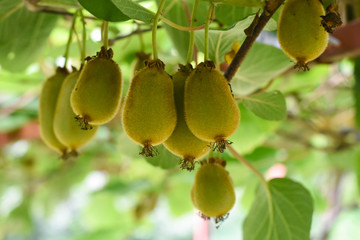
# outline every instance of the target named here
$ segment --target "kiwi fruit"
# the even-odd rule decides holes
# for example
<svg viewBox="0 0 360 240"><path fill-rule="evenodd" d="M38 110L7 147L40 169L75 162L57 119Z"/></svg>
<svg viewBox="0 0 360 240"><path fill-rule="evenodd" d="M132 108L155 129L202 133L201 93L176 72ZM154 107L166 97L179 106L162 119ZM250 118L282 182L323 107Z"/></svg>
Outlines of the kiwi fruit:
<svg viewBox="0 0 360 240"><path fill-rule="evenodd" d="M180 164L182 169L186 169L190 171L194 169L194 161L209 152L210 148L210 142L203 141L198 138L191 132L187 126L185 119L184 110L184 91L185 81L190 74L192 69L191 65L183 66L181 64L179 70L173 76L174 91L175 103L177 115L177 123L175 128L173 132L169 138L164 142L164 146L171 152L176 155L182 157Z"/></svg>
<svg viewBox="0 0 360 240"><path fill-rule="evenodd" d="M156 154L156 150L153 146L159 145L169 138L176 125L176 113L172 81L170 77L164 70L164 64L161 60L157 59L148 61L146 67L136 73L132 81L123 107L122 120L123 127L127 135L135 142L143 146L143 150L140 154L150 158Z"/></svg>
<svg viewBox="0 0 360 240"><path fill-rule="evenodd" d="M214 217L216 222L224 218L234 205L236 199L235 194L233 183L228 173L225 169L225 161L220 159L210 158L209 161L202 161L202 166L198 169L196 173L195 180L190 193L192 202L195 207L206 217Z"/></svg>
<svg viewBox="0 0 360 240"><path fill-rule="evenodd" d="M227 139L235 132L238 127L240 120L240 111L233 97L229 83L225 78L214 66L213 62L208 61L199 64L186 80L185 85L184 106L186 123L190 130L195 136L204 141L212 142L213 149L223 152L229 142Z"/></svg>
<svg viewBox="0 0 360 240"><path fill-rule="evenodd" d="M76 115L78 115L77 120L80 122L83 129L88 129L89 125L98 125L107 123L114 118L120 107L122 87L122 80L120 68L118 64L112 60L113 53L112 49L106 50L103 46L100 52L98 52L96 57L88 61L82 70L79 78L71 95L71 106Z"/></svg>
<svg viewBox="0 0 360 240"><path fill-rule="evenodd" d="M278 24L278 37L281 47L285 53L288 56L296 61L295 67L305 71L305 70L309 70L307 63L315 59L321 55L327 47L328 41L328 34L321 24L322 20L321 16L325 15L325 11L320 0L287 0L281 12Z"/></svg>
<svg viewBox="0 0 360 240"><path fill-rule="evenodd" d="M98 126L93 126L91 130L85 131L79 128L79 123L75 122L76 115L73 111L70 104L70 97L80 75L81 75L79 71L74 71L66 77L62 85L57 102L55 114L54 119L54 131L56 136L60 141L63 144L71 151L73 155L76 155L76 150L81 146L85 144L91 140L95 136Z"/></svg>
<svg viewBox="0 0 360 240"><path fill-rule="evenodd" d="M58 97L62 84L64 80L68 75L68 71L64 68L57 68L55 74L46 80L46 81L43 85L39 99L39 122L41 139L44 141L47 146L61 154L66 155L67 147L59 141L55 134L53 129L55 110Z"/></svg>

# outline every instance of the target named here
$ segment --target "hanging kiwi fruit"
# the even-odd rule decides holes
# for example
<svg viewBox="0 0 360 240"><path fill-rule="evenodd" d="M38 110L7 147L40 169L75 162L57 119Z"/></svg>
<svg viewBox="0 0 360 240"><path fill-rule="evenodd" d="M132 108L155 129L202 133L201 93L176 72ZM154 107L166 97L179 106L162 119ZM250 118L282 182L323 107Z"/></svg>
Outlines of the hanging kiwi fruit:
<svg viewBox="0 0 360 240"><path fill-rule="evenodd" d="M65 158L67 151L67 147L59 141L59 140L55 135L53 126L54 124L54 118L56 105L61 87L64 80L68 75L68 71L64 68L57 68L55 74L46 80L42 87L41 93L39 99L39 116L40 134L41 138L46 144L48 146L63 155L63 158Z"/></svg>
<svg viewBox="0 0 360 240"><path fill-rule="evenodd" d="M184 109L184 93L185 81L192 71L192 67L189 63L188 66L180 65L179 70L173 75L174 93L176 109L177 117L177 123L175 129L169 138L164 142L164 146L175 155L182 157L182 159L180 162L180 166L182 169L186 169L190 171L194 169L194 161L209 152L210 148L210 142L204 141L196 137L189 129L187 125L185 120Z"/></svg>
<svg viewBox="0 0 360 240"><path fill-rule="evenodd" d="M164 63L158 59L148 61L146 67L136 73L132 81L123 107L122 120L123 127L127 135L135 142L143 146L143 148L140 154L151 158L156 152L153 146L159 145L169 138L176 125L176 113L172 81L169 75L164 70Z"/></svg>
<svg viewBox="0 0 360 240"><path fill-rule="evenodd" d="M107 50L103 46L99 52L98 52L96 57L88 61L83 68L71 96L71 105L73 110L77 116L77 119L84 130L90 129L92 125L99 125L107 123L114 118L120 107L122 88L122 80L120 68L118 64L112 60L113 52L111 48Z"/></svg>
<svg viewBox="0 0 360 240"><path fill-rule="evenodd" d="M240 111L237 104L234 99L228 82L225 78L214 66L213 62L207 61L199 64L186 80L185 86L184 105L186 123L190 130L195 136L204 141L212 142L214 150L218 150L219 152L223 152L229 142L227 139L237 130L240 120Z"/></svg>
<svg viewBox="0 0 360 240"><path fill-rule="evenodd" d="M202 161L202 166L197 170L194 183L192 187L190 195L193 204L201 213L204 218L211 217L215 218L215 222L221 221L225 219L228 213L234 205L236 197L232 180L229 175L229 174L225 169L226 161L219 159L211 158L207 161Z"/></svg>
<svg viewBox="0 0 360 240"><path fill-rule="evenodd" d="M278 37L281 47L285 53L288 56L296 61L295 67L305 71L310 69L308 68L307 63L315 59L321 55L327 47L328 41L328 33L322 25L322 20L321 16L325 16L325 11L320 0L287 0L281 12L278 24Z"/></svg>
<svg viewBox="0 0 360 240"><path fill-rule="evenodd" d="M92 126L90 131L84 131L78 127L78 123L73 119L77 116L73 111L70 104L70 97L73 90L77 82L80 75L81 75L80 71L74 71L66 77L62 85L57 101L54 119L54 131L56 136L60 141L63 144L71 151L71 155L77 155L77 149L90 141L95 135L99 126Z"/></svg>

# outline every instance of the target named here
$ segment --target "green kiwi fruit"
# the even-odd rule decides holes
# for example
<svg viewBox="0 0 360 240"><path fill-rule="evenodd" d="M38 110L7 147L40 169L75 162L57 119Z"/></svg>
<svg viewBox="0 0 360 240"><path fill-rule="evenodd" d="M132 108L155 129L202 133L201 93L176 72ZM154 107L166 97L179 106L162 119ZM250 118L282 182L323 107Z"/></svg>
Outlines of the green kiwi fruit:
<svg viewBox="0 0 360 240"><path fill-rule="evenodd" d="M235 194L233 183L228 173L225 169L225 161L212 158L208 161L202 161L202 166L198 169L196 174L194 183L191 192L191 199L194 206L205 216L209 217L213 217L216 219L221 219L230 211L234 204L236 199Z"/></svg>
<svg viewBox="0 0 360 240"><path fill-rule="evenodd" d="M91 130L85 131L79 128L79 123L75 121L76 115L73 111L70 104L70 97L80 75L81 75L79 71L74 71L66 77L62 85L57 102L55 114L54 119L54 131L56 136L60 141L63 144L69 149L76 155L76 150L91 140L95 136L98 126L93 126Z"/></svg>
<svg viewBox="0 0 360 240"><path fill-rule="evenodd" d="M41 138L46 144L48 146L61 154L66 155L67 147L59 141L55 134L53 129L55 110L58 97L62 84L64 80L68 75L68 71L64 68L57 68L56 72L54 75L47 79L42 88L41 93L39 99L39 118L40 132Z"/></svg>
<svg viewBox="0 0 360 240"><path fill-rule="evenodd" d="M325 11L320 0L287 0L281 12L278 24L278 37L281 47L286 54L297 62L295 67L304 70L309 70L307 63L315 59L321 55L327 47L328 41L328 34L321 24L322 20L321 16L325 15Z"/></svg>
<svg viewBox="0 0 360 240"><path fill-rule="evenodd" d="M217 150L223 152L228 143L227 139L235 132L238 127L240 120L240 112L238 106L233 97L229 83L225 78L214 66L213 62L209 62L200 63L186 80L185 87L184 106L185 104L185 117L187 125L193 134L204 141L212 142L214 150Z"/></svg>
<svg viewBox="0 0 360 240"><path fill-rule="evenodd" d="M88 129L88 124L97 125L106 123L113 119L120 107L122 88L122 81L121 72L118 64L112 60L113 53L111 49L107 50L103 47L102 47L100 52L98 52L96 57L88 61L82 70L79 78L71 95L71 105L74 112L78 115L78 119L82 124L82 129Z"/></svg>
<svg viewBox="0 0 360 240"><path fill-rule="evenodd" d="M185 81L190 74L192 69L191 65L185 66L181 65L179 71L173 75L174 93L176 109L177 113L177 123L175 129L169 138L164 142L164 146L175 155L182 157L183 160L180 163L182 169L193 170L194 168L194 160L198 159L208 153L210 149L210 142L203 141L198 138L191 132L187 126L185 119L184 110L184 91Z"/></svg>
<svg viewBox="0 0 360 240"><path fill-rule="evenodd" d="M132 80L123 108L122 121L123 127L127 135L135 142L143 146L143 150L140 154L149 157L154 156L157 150L152 147L162 143L168 138L169 138L176 125L176 113L172 81L170 77L164 70L164 64L161 60L157 59L148 62L146 67L139 71Z"/></svg>

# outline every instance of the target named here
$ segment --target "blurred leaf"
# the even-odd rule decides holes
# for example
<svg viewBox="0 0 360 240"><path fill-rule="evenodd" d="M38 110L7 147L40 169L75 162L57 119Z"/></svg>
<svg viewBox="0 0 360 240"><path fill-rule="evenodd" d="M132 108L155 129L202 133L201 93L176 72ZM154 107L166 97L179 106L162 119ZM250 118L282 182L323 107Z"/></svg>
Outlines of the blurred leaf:
<svg viewBox="0 0 360 240"><path fill-rule="evenodd" d="M355 118L357 127L360 129L360 58L357 58L353 61L355 61L354 72L355 83L353 88L355 101Z"/></svg>
<svg viewBox="0 0 360 240"><path fill-rule="evenodd" d="M240 68L234 77L231 82L234 94L247 95L261 87L277 76L282 73L294 64L290 60L283 52L283 51L272 46L259 43L255 42L253 46L250 50L248 54L245 58Z"/></svg>
<svg viewBox="0 0 360 240"><path fill-rule="evenodd" d="M126 194L130 192L135 192L140 191L142 192L152 188L153 186L149 180L145 179L139 179L131 181L132 182L116 179L118 180L114 180L109 183L102 189L94 193L107 192L114 192L118 194Z"/></svg>
<svg viewBox="0 0 360 240"><path fill-rule="evenodd" d="M312 220L313 206L313 202L310 193L300 184L289 179L282 179L278 178L272 180L267 184L271 195L271 201L269 200L264 185L260 186L255 200L249 213L244 222L243 228L244 232L244 240L257 240L261 239L268 240L298 239L305 240L310 239L310 229ZM269 208L271 205L271 211Z"/></svg>
<svg viewBox="0 0 360 240"><path fill-rule="evenodd" d="M96 0L78 0L81 5L88 11L96 17L103 20L114 22L119 22L129 20L130 18L122 13L114 4L111 0L104 0L100 1Z"/></svg>
<svg viewBox="0 0 360 240"><path fill-rule="evenodd" d="M189 26L188 22L186 18L186 10L183 3L187 3L188 8L191 9L193 8L194 1L190 0L185 1L179 0L173 0L169 8L165 4L166 13L164 13L164 16L175 23L182 26ZM163 24L163 25L172 41L173 45L176 49L178 53L183 60L186 60L189 46L189 37L190 35L188 31L183 31L179 30L167 25L168 24ZM208 7L208 3L204 2L199 2L198 10L196 17L197 21L196 22L196 26L199 26L205 23L204 22L206 17L206 12ZM161 0L157 0L158 5Z"/></svg>
<svg viewBox="0 0 360 240"><path fill-rule="evenodd" d="M53 14L47 14L43 13L31 12L24 7L18 8L16 4L10 11L14 12L2 21L0 21L0 64L3 68L13 72L17 72L25 69L29 65L37 60L41 53L42 48L46 45L47 38L57 22L57 16ZM13 0L14 3L21 3L21 0ZM2 11L0 16L4 16Z"/></svg>
<svg viewBox="0 0 360 240"><path fill-rule="evenodd" d="M244 98L243 103L246 108L250 110L256 115L266 120L274 121L278 121L286 119L286 104L284 95L278 91L274 91L272 92L266 92L248 96Z"/></svg>
<svg viewBox="0 0 360 240"><path fill-rule="evenodd" d="M58 7L67 8L75 8L79 7L78 1L76 0L39 0L41 1L37 2L37 5L42 6Z"/></svg>
<svg viewBox="0 0 360 240"><path fill-rule="evenodd" d="M265 0L205 0L211 2L218 4L221 4L233 6L239 6L256 7L263 7L265 3Z"/></svg>
<svg viewBox="0 0 360 240"><path fill-rule="evenodd" d="M355 167L355 171L357 179L357 183L359 192L360 194L360 154L358 154L356 158Z"/></svg>
<svg viewBox="0 0 360 240"><path fill-rule="evenodd" d="M13 231L19 233L26 234L30 234L33 228L33 223L32 218L30 214L31 210L31 201L29 197L28 198L24 198L22 203L12 211L11 212L9 216L9 220L8 224L12 224L9 227L13 228Z"/></svg>
<svg viewBox="0 0 360 240"><path fill-rule="evenodd" d="M216 14L216 19L220 21L221 23L226 25L229 26L234 24L239 21L244 19L251 15L255 14L257 12L258 8L244 7L233 6L225 5L220 5L216 7L216 11L215 16Z"/></svg>
<svg viewBox="0 0 360 240"><path fill-rule="evenodd" d="M237 130L234 134L230 139L233 142L232 147L242 154L247 153L253 151L254 148L258 147L261 143L265 141L270 134L279 126L279 122L267 121L260 118L255 115L240 104L239 106L241 114L241 118L239 126Z"/></svg>
<svg viewBox="0 0 360 240"><path fill-rule="evenodd" d="M179 174L172 176L169 188L166 195L169 202L171 212L176 218L184 214L190 212L194 208L191 201L190 196L190 191L193 184L195 171L190 174L187 172L183 174Z"/></svg>
<svg viewBox="0 0 360 240"><path fill-rule="evenodd" d="M3 71L0 71L0 93L5 91L8 92L23 93L33 88L37 88L44 79L44 75L40 72L26 73L28 72L16 72L12 73L5 70L1 70Z"/></svg>
<svg viewBox="0 0 360 240"><path fill-rule="evenodd" d="M127 16L132 19L134 19L142 21L145 23L151 23L155 15L155 13L151 11L137 3L131 0L111 0L120 11Z"/></svg>
<svg viewBox="0 0 360 240"><path fill-rule="evenodd" d="M158 149L158 153L157 155L153 157L149 157L145 158L147 162L154 166L156 166L165 169L170 169L176 167L178 164L180 159L181 158L174 155L169 151L162 145L158 145L160 146L156 146L157 151Z"/></svg>
<svg viewBox="0 0 360 240"><path fill-rule="evenodd" d="M246 36L244 31L252 22L255 15L252 15L239 22L235 25L231 27L226 29L216 30L209 30L209 58L214 61L216 65L224 61L224 57L226 53L230 52L233 44L236 41L242 42ZM205 47L204 42L204 30L200 30L195 32L195 36L196 44L200 51L204 52ZM263 30L276 30L276 23L274 20L270 20ZM257 52L256 55L264 56L263 53ZM245 60L249 58L249 54L245 59ZM260 61L257 58L256 61ZM254 65L254 62L250 63ZM261 70L256 70L257 72Z"/></svg>

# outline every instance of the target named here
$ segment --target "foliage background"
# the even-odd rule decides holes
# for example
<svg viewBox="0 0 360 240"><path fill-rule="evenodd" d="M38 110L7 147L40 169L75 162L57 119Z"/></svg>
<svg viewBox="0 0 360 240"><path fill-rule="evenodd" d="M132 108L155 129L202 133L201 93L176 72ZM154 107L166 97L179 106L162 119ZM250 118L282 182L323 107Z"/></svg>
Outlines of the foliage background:
<svg viewBox="0 0 360 240"><path fill-rule="evenodd" d="M75 160L64 162L40 140L37 121L38 96L43 82L53 73L56 65L61 65L72 17L63 12L73 13L85 1L67 0L42 0L38 1L0 0L0 237L4 239L190 239L201 239L198 234L208 234L210 239L240 239L243 235L243 222L256 199L259 182L256 176L240 163L227 150L222 156L227 160L227 168L236 186L237 201L227 220L217 230L214 223L204 223L196 214L189 197L195 173L180 171L177 166L178 159L159 146L160 157L153 159L144 159L138 155L139 147L130 141L122 130L119 116L105 126L101 126L95 139L81 150L81 155ZM314 211L311 232L312 239L360 239L360 225L359 194L360 156L358 123L360 68L360 61L355 54L344 55L328 64L318 62L312 65L310 72L297 72L292 69L293 63L278 47L276 40L276 30L277 12L251 50L232 82L232 90L239 101L242 117L239 128L232 138L234 148L266 176L286 176L300 183L310 191L314 205ZM218 65L225 62L224 55L231 50L233 43L244 39L243 29L250 24L258 8L220 5L216 10L216 20L210 33L210 57ZM131 20L110 23L110 38L113 39L114 60L120 64L124 81L124 96L130 83L135 55L140 49L139 37L135 34L130 35L138 26ZM162 23L158 33L159 56L166 64L166 71L174 74L178 64L185 61L188 45L188 32L181 32ZM89 12L83 11L90 19L86 20L87 38L87 54L92 55L100 48L99 37L101 21L94 19ZM164 16L181 25L187 25L186 15L182 1L173 0L166 2ZM71 44L69 66L79 67L79 54L77 42ZM344 2L353 11L348 11L346 22L359 21L359 5ZM146 31L143 35L145 52L152 52L151 33ZM130 11L133 19L149 21L151 13ZM198 15L199 26L204 21L208 2L201 2ZM203 47L203 31L196 31L196 39L200 60ZM140 1L149 11L156 11L155 1ZM267 85L267 95L257 96L252 94ZM126 20L115 10L111 20ZM286 99L286 109L281 99L273 94L278 93ZM124 6L124 1L112 0L112 4ZM79 21L76 25L77 32L81 37L81 25ZM90 8L101 10L99 6L89 4ZM150 26L147 21L141 28L146 29ZM55 9L63 14L53 13ZM357 49L349 49L353 54ZM261 105L255 104L260 99Z"/></svg>

